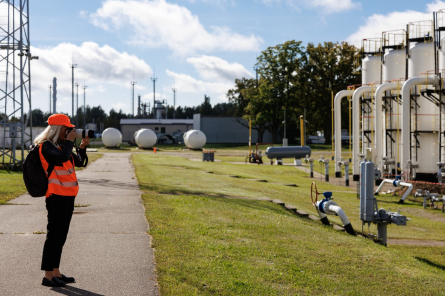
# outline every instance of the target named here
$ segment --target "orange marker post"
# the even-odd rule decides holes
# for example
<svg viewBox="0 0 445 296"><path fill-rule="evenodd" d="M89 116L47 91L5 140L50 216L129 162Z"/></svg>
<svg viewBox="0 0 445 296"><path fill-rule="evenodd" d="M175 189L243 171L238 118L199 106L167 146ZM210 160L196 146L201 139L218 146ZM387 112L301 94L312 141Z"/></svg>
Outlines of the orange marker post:
<svg viewBox="0 0 445 296"><path fill-rule="evenodd" d="M154 147L153 150L154 153L156 153L156 147Z"/></svg>

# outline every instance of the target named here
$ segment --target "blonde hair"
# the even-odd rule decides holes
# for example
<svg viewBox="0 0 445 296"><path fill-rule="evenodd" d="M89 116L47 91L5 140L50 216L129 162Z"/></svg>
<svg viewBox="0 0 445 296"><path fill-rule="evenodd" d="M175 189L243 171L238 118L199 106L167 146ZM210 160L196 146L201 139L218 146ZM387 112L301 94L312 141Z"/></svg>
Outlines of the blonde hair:
<svg viewBox="0 0 445 296"><path fill-rule="evenodd" d="M35 138L34 143L36 146L46 141L49 141L56 146L57 146L57 140L58 142L60 132L63 126L64 125L49 125L46 129Z"/></svg>

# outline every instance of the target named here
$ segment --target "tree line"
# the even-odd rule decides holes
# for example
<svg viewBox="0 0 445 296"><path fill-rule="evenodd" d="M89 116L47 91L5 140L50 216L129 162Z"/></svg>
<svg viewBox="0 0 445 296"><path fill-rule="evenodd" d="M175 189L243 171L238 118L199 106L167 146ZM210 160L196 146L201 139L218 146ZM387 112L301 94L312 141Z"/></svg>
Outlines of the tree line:
<svg viewBox="0 0 445 296"><path fill-rule="evenodd" d="M175 119L192 119L194 114L222 116L234 116L236 108L233 103L219 103L212 106L210 102L210 97L204 95L204 102L200 105L193 107L176 107ZM120 129L120 120L125 119L136 118L131 114L125 114L122 110L116 111L112 108L108 114L101 106L91 107L87 104L86 109L85 123L93 123L97 124L98 130L102 122L104 129L111 127ZM36 127L39 126L47 126L47 119L51 114L35 108L32 112L32 125ZM78 127L82 129L84 120L83 109L79 108L78 112L79 116L79 123ZM174 110L173 106L166 106L166 114L167 118L172 119ZM70 116L72 124L78 125L76 115L73 119L69 114L63 113ZM11 117L10 122L20 122L19 118ZM153 118L153 113L149 112L144 118ZM25 121L27 116L25 113Z"/></svg>
<svg viewBox="0 0 445 296"><path fill-rule="evenodd" d="M292 40L264 50L257 58L255 78L239 78L234 80L234 88L229 90L226 95L228 99L228 103L219 103L212 106L209 96L205 95L203 103L193 107L180 107L166 106L166 117L172 119L175 112L175 119L192 119L194 114L221 116L230 116L252 120L252 128L257 130L259 135L258 142L262 142L263 135L267 131L271 132L273 140L284 136L284 122L286 122L286 130L289 143L294 143L299 136L300 124L299 116L306 112L306 125L308 133L314 134L318 131L323 131L327 143L331 143L332 136L331 95L346 89L349 85L361 84L361 73L357 61L358 49L345 42L338 43L328 42L316 45L309 42L305 48L300 41ZM112 108L108 114L99 106L94 107L86 106L85 123L95 122L99 128L102 122L104 128L112 127L120 129L120 119L134 118L132 114L126 114L121 110L117 111ZM34 109L32 119L33 126L46 126L46 120L51 115L38 109ZM342 103L342 118L348 119L348 103L345 99ZM83 110L79 108L79 126L83 127L84 118ZM342 120L342 128L347 128L349 124L347 120ZM153 114L149 113L142 117L153 118ZM73 123L77 122L77 118L71 118ZM9 121L19 121L16 117Z"/></svg>
<svg viewBox="0 0 445 296"><path fill-rule="evenodd" d="M317 131L323 131L327 143L331 143L331 108L331 93L335 94L351 85L361 84L361 76L356 61L359 50L345 42L338 43L326 42L316 46L310 42L306 47L302 46L302 42L292 40L267 49L258 56L256 66L257 78L241 78L235 80L235 87L227 92L228 101L236 106L235 116L252 119L252 127L258 131L260 143L265 131L270 131L273 139L277 139L277 135L283 136L284 121L286 121L289 141L295 140L300 129L299 118L305 111L307 131L313 134ZM342 118L348 118L348 102L344 100L342 110ZM347 128L348 123L345 119L342 123L342 128Z"/></svg>

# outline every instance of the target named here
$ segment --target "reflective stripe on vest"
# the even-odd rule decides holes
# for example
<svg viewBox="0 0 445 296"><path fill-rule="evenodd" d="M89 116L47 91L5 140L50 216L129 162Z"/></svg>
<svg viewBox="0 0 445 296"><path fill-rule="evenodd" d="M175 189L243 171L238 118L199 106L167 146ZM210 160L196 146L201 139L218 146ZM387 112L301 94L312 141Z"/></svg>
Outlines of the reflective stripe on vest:
<svg viewBox="0 0 445 296"><path fill-rule="evenodd" d="M71 182L61 182L57 179L49 179L48 182L48 184L55 184L65 187L74 187L78 186L78 182L77 181Z"/></svg>
<svg viewBox="0 0 445 296"><path fill-rule="evenodd" d="M71 168L67 170L54 169L54 170L57 176L58 174L58 176L65 175L69 175L75 172L74 168Z"/></svg>
<svg viewBox="0 0 445 296"><path fill-rule="evenodd" d="M60 166L55 166L50 175L48 179L48 189L46 195L48 197L54 194L64 196L76 196L79 189L76 175L74 166L71 160L75 161L74 160L71 154L71 158ZM49 165L42 153L42 143L39 148L41 162L42 166L46 173L49 167ZM58 149L62 150L59 146Z"/></svg>

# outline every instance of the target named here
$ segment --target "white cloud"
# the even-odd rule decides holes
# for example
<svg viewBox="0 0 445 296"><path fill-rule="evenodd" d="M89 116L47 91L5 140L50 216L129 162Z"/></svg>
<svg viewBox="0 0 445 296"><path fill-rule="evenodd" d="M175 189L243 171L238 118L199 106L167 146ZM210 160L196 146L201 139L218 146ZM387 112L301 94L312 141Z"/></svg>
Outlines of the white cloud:
<svg viewBox="0 0 445 296"><path fill-rule="evenodd" d="M177 73L167 70L166 71L167 75L173 79L174 85L180 93L199 94L203 95L205 94L209 95L213 99L212 104L219 103L214 100L215 97L219 102L227 102L226 95L228 90L234 87L234 81L230 82L226 81L222 82L210 82L206 81L198 80L190 76L191 75ZM198 101L192 102L195 104L199 104L203 102L203 98L199 97Z"/></svg>
<svg viewBox="0 0 445 296"><path fill-rule="evenodd" d="M287 4L291 6L297 10L301 11L302 8L321 9L323 13L327 14L336 13L347 11L360 7L360 3L354 2L351 0L285 0ZM285 1L283 0L263 0L264 3L269 4L276 2L280 2Z"/></svg>
<svg viewBox="0 0 445 296"><path fill-rule="evenodd" d="M33 91L47 90L49 84L52 84L53 77L57 77L58 85L57 83L58 93L67 93L71 94L71 84L72 70L69 66L74 62L77 66L74 71L75 81L79 81L79 88L81 89L85 81L86 84L99 84L93 90L100 92L105 91L107 84L122 84L129 83L133 78L142 79L149 77L152 73L150 66L140 59L133 55L118 51L111 47L106 45L102 47L93 42L86 42L79 46L67 43L63 43L51 48L32 48L32 55L39 56L39 60L32 62Z"/></svg>
<svg viewBox="0 0 445 296"><path fill-rule="evenodd" d="M126 109L127 105L126 107L126 104L122 103L118 103L116 104L112 104L112 108L116 111L118 111L122 109Z"/></svg>
<svg viewBox="0 0 445 296"><path fill-rule="evenodd" d="M254 35L247 36L237 33L226 27L219 27L215 26L208 29L201 24L198 17L190 12L187 8L174 4L168 3L164 0L142 1L135 1L107 0L96 12L89 15L91 22L96 26L109 31L115 30L130 33L130 43L137 46L154 47L166 47L178 55L185 55L197 52L224 51L236 52L241 51L258 51L263 40L259 37Z"/></svg>
<svg viewBox="0 0 445 296"><path fill-rule="evenodd" d="M438 0L435 1L431 3L427 4L427 12L432 13L432 12L436 12L440 10L445 9L445 2Z"/></svg>
<svg viewBox="0 0 445 296"><path fill-rule="evenodd" d="M250 72L246 70L244 66L238 63L230 63L218 57L212 56L208 56L204 55L200 57L187 58L187 62L193 65L198 72L199 76L203 79L209 81L224 81L233 82L236 78L240 78L244 77L249 78L254 77Z"/></svg>
<svg viewBox="0 0 445 296"><path fill-rule="evenodd" d="M345 39L349 42L354 43L365 38L374 38L382 36L382 32L386 31L403 29L406 30L406 25L411 22L415 22L428 20L432 20L432 12L445 8L445 2L437 0L426 5L426 12L420 12L411 10L407 10L402 12L397 11L389 13L385 15L379 14L374 14L367 18L364 25L360 27L357 31Z"/></svg>

